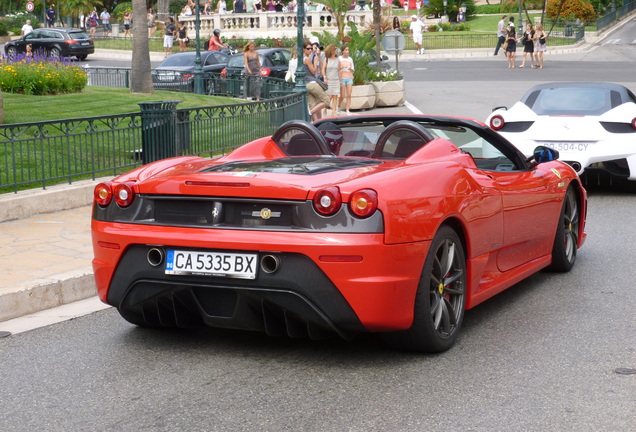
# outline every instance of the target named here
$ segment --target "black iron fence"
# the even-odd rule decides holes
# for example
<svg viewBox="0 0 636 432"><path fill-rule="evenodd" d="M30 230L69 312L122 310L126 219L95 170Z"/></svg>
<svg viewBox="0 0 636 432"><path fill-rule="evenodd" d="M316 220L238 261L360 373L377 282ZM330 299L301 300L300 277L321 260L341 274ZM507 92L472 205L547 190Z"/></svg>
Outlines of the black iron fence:
<svg viewBox="0 0 636 432"><path fill-rule="evenodd" d="M254 139L273 133L286 120L305 118L301 93L293 93L263 101L183 109L177 109L178 101L164 101L142 105L141 112L107 116L4 125L0 125L0 193L6 193L39 186L45 188L50 185L106 176L115 176L151 160L179 155L217 156Z"/></svg>
<svg viewBox="0 0 636 432"><path fill-rule="evenodd" d="M606 27L612 24L624 16L633 11L636 10L636 0L631 0L630 2L626 2L621 6L601 17L596 20L596 27L597 31L601 30Z"/></svg>

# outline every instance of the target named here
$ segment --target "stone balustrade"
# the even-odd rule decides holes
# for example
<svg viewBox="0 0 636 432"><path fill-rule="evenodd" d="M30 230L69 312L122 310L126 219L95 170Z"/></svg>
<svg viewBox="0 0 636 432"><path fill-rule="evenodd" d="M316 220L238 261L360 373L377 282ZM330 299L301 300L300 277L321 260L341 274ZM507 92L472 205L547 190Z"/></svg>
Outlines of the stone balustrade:
<svg viewBox="0 0 636 432"><path fill-rule="evenodd" d="M284 37L295 38L297 34L297 17L295 12L261 12L259 13L239 13L204 15L200 15L200 34L202 38L211 36L214 29L220 29L225 40L234 36L238 38L253 39L260 37L280 38ZM328 31L334 33L338 32L335 21L330 12L324 11L311 11L306 13L304 28L306 36L314 32ZM373 21L372 11L352 11L347 14L347 20L352 21L361 29L371 25ZM189 36L193 38L195 34L195 16L182 17L178 19L186 24Z"/></svg>

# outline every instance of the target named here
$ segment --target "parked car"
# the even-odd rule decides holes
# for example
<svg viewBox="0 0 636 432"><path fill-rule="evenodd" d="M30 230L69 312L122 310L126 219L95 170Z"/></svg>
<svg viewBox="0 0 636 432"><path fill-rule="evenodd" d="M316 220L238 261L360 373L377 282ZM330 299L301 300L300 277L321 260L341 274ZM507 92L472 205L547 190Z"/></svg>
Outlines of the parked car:
<svg viewBox="0 0 636 432"><path fill-rule="evenodd" d="M567 162L580 174L636 180L636 95L622 85L607 83L592 83L561 82L537 85L533 87L511 108L497 107L485 122L512 142L526 155L530 155L537 144L559 150L561 159Z"/></svg>
<svg viewBox="0 0 636 432"><path fill-rule="evenodd" d="M362 332L380 332L391 346L415 351L440 352L453 346L466 311L543 268L569 272L584 241L587 194L573 168L557 159L559 151L541 146L527 159L516 147L482 123L459 118L416 115L371 115L328 118L312 124L296 120L284 123L273 135L260 138L216 159L188 156L171 158L149 164L96 186L92 218L93 266L99 296L130 322L145 327L176 327L207 326L261 331L278 336L321 338L336 334L346 339Z"/></svg>
<svg viewBox="0 0 636 432"><path fill-rule="evenodd" d="M261 68L261 76L284 79L286 73L288 69L290 54L288 50L280 48L264 48L255 50L259 53ZM243 53L239 53L230 57L226 67L221 74L221 78L245 77L245 65Z"/></svg>
<svg viewBox="0 0 636 432"><path fill-rule="evenodd" d="M168 90L193 92L194 88L194 76L196 52L187 51L173 54L168 57L158 66L152 70L153 87L158 90ZM213 82L215 81L210 79L212 75L219 75L226 65L229 58L228 54L218 51L200 51L204 82L204 91L207 93L214 93Z"/></svg>
<svg viewBox="0 0 636 432"><path fill-rule="evenodd" d="M95 50L93 42L87 33L81 29L73 28L37 28L33 32L12 41L8 42L4 45L4 50L6 55L11 58L26 52L26 46L31 44L34 53L58 58L61 57L75 57L82 61L86 59L88 55L93 54Z"/></svg>

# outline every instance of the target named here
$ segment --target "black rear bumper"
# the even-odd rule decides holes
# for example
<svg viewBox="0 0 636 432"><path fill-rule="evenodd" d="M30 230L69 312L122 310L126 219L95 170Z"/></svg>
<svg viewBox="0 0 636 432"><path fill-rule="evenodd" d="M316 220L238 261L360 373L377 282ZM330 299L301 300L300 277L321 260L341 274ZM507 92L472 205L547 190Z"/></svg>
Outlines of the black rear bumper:
<svg viewBox="0 0 636 432"><path fill-rule="evenodd" d="M152 266L147 259L148 246L139 245L131 248L124 254L113 277L107 297L108 303L116 307L124 318L137 325L153 327L191 327L204 326L261 331L273 336L320 339L336 334L345 339L365 330L355 313L338 290L320 268L304 255L284 253L274 253L280 260L280 268L272 275L259 270L255 280L225 278L212 276L166 275L163 266Z"/></svg>

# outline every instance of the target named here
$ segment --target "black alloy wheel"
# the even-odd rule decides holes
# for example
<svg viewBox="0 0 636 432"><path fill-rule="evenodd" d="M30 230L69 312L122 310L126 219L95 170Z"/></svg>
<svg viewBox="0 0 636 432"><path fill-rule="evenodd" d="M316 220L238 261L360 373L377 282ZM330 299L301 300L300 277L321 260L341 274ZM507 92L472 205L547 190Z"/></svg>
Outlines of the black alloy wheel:
<svg viewBox="0 0 636 432"><path fill-rule="evenodd" d="M466 261L462 243L455 230L445 225L440 228L432 242L426 259L418 287L415 303L414 319L411 328L404 331L385 334L385 339L388 344L397 348L412 351L434 353L445 351L453 346L461 327L465 311L466 277Z"/></svg>
<svg viewBox="0 0 636 432"><path fill-rule="evenodd" d="M576 260L580 223L579 206L575 190L571 185L565 195L558 223L552 251L552 262L548 269L552 271L561 272L567 272L573 267Z"/></svg>

